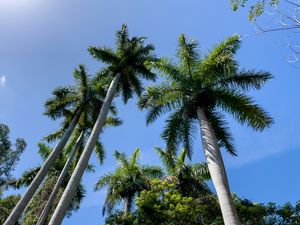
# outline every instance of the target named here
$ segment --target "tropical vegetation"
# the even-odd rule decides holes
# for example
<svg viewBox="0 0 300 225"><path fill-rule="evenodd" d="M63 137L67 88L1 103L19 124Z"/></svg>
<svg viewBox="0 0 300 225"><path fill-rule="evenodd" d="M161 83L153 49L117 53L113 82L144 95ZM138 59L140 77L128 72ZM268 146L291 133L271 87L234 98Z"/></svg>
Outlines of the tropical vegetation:
<svg viewBox="0 0 300 225"><path fill-rule="evenodd" d="M9 225L21 224L30 225L60 225L66 216L70 216L78 210L85 195L86 184L81 181L85 171L94 172L100 177L95 185L95 191L106 190L106 196L98 201L103 203L102 212L106 225L137 224L145 225L156 224L166 225L199 224L228 225L251 224L265 225L300 224L300 204L293 205L289 203L279 206L273 203L263 204L253 202L231 193L222 154L223 149L235 157L237 153L227 120L229 115L239 123L260 132L271 126L274 120L265 110L250 97L249 92L260 90L273 77L269 72L241 68L235 57L242 41L238 35L233 35L216 45L206 54L200 52L196 41L187 39L185 35L179 35L177 57L174 61L165 57L158 58L154 53L154 46L146 43L146 37L129 37L127 26L123 25L120 31L116 33L116 49L92 46L88 48L89 54L103 65L94 76L89 75L87 67L81 64L74 70L73 76L76 84L57 87L46 101L44 114L53 120L61 122L61 126L55 131L46 136L38 145L38 152L42 159L42 164L25 171L21 177L13 178L12 172L26 146L24 139L17 139L14 151L8 136L9 130L7 126L0 124L0 224ZM138 98L138 107L146 112L146 124L151 124L164 115L165 121L161 136L165 143L165 148L154 147L161 166L144 164L140 157L142 153L138 147L129 157L125 152L113 151L117 166L112 171L104 174L97 170L88 162L94 151L101 166L105 159L105 149L101 141L104 128L122 125L113 99L120 98L124 104L134 97ZM193 143L197 135L200 139L206 162L193 158L194 147ZM28 187L22 196L16 195L2 196L9 187L17 188ZM239 1L232 4L244 4ZM144 88L146 81L148 86Z"/></svg>

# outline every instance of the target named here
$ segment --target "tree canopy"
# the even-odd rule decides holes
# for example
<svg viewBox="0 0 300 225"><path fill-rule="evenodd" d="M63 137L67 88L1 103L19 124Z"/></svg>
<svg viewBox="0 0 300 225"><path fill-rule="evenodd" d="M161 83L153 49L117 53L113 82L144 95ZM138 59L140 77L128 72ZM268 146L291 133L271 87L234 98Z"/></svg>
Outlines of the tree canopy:
<svg viewBox="0 0 300 225"><path fill-rule="evenodd" d="M9 133L10 131L8 126L3 124L0 124L0 196L4 190L7 186L12 180L13 179L12 174L13 171L15 166L20 159L20 155L22 154L26 147L26 143L24 139L20 138L17 138L15 144L12 144L11 140L9 138Z"/></svg>

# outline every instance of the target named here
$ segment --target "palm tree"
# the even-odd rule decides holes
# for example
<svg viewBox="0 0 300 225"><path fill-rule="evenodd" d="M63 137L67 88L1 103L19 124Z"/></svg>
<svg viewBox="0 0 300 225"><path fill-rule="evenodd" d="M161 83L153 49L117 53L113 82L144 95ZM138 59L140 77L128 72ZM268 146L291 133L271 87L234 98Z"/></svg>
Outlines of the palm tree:
<svg viewBox="0 0 300 225"><path fill-rule="evenodd" d="M90 86L89 80L83 65L79 65L78 69L75 69L73 75L76 80L76 87L68 86L56 88L53 92L54 97L47 100L45 104L46 110L45 114L49 116L53 119L68 115L68 121L65 121L63 128L57 134L60 138L60 140L46 160L25 193L12 212L6 221L4 225L14 225L17 221L30 201L47 174L53 165L56 159L62 151L81 117L84 109L91 106L96 107L100 107L97 100L95 103L92 99L98 99L93 97Z"/></svg>
<svg viewBox="0 0 300 225"><path fill-rule="evenodd" d="M64 151L57 159L52 167L49 172L45 180L26 208L24 215L22 219L22 224L27 225L33 225L37 223L39 216L43 209L58 178L60 173L69 157L68 152ZM24 172L22 176L11 185L16 188L19 188L30 185L30 184L38 172L41 168L41 166L37 166ZM84 196L85 190L82 184L78 188L75 196L72 200L72 203L68 210L68 215L71 215L72 211L76 211L79 207L80 203ZM39 153L43 160L46 160L51 153L52 149L43 143L39 143ZM57 195L53 203L50 208L50 212L54 210L55 206L58 202L59 196L61 196L62 192L65 187L67 183L66 178L61 184L58 191ZM69 170L66 176L69 177L71 172Z"/></svg>
<svg viewBox="0 0 300 225"><path fill-rule="evenodd" d="M183 196L186 196L196 198L207 196L212 194L209 188L204 181L210 180L210 176L208 168L206 163L187 164L186 160L187 156L186 153L188 152L184 149L182 149L181 153L177 156L167 151L160 148L155 148L155 149L159 156L167 172L167 177L164 178L169 182L176 184L176 189L178 189Z"/></svg>
<svg viewBox="0 0 300 225"><path fill-rule="evenodd" d="M117 204L124 200L123 214L127 215L131 211L135 197L139 195L140 192L150 187L150 180L154 178L160 178L163 174L160 167L140 165L138 162L140 154L140 150L137 148L129 159L125 153L121 153L117 151L115 151L114 155L119 166L113 173L106 174L99 179L95 187L95 190L99 190L103 188L103 187L107 187L105 202L103 208L103 216L106 211L110 214Z"/></svg>
<svg viewBox="0 0 300 225"><path fill-rule="evenodd" d="M37 223L35 224L39 225L43 225L45 222L48 216L51 209L51 207L60 189L62 184L66 178L68 174L69 170L71 166L76 153L83 140L84 136L84 132L82 131L75 144L61 172L50 195L49 199L47 200L46 204L43 209Z"/></svg>
<svg viewBox="0 0 300 225"><path fill-rule="evenodd" d="M152 73L148 67L147 62L155 61L155 57L151 54L154 49L153 45L144 45L144 38L140 38L134 37L129 40L127 28L124 24L121 30L117 32L117 47L116 51L105 47L101 48L93 47L89 48L90 53L97 59L109 65L108 68L101 72L97 77L100 79L113 77L107 92L106 97L102 106L96 122L78 163L56 210L50 221L49 225L56 225L61 224L69 204L78 184L79 184L92 152L103 126L107 116L109 108L116 92L120 91L122 94L124 102L126 103L128 99L132 97L135 92L139 96L142 91L142 86L140 78L144 78L148 80L154 80L156 76Z"/></svg>
<svg viewBox="0 0 300 225"><path fill-rule="evenodd" d="M211 179L207 164L205 163L199 163L193 164L187 163L187 151L183 148L178 156L177 156L166 150L159 148L155 148L155 149L159 156L168 175L164 179L169 183L175 184L175 189L179 191L182 196L187 197L191 197L200 205L207 207L207 212L211 221L214 221L214 218L219 217L221 212L218 203L217 198L214 193L212 193L206 182ZM202 217L201 213L198 217Z"/></svg>
<svg viewBox="0 0 300 225"><path fill-rule="evenodd" d="M200 57L197 51L197 43L186 40L185 36L181 35L179 39L179 44L178 53L179 61L177 65L173 64L168 59L163 59L155 65L164 74L165 79L162 84L147 88L147 92L142 96L139 102L139 108L148 108L147 120L147 124L151 123L164 113L172 112L167 120L162 136L166 141L168 151L175 153L181 143L187 152L187 156L191 157L192 153L192 143L196 121L200 126L202 144L211 177L216 190L224 221L226 225L235 225L240 223L235 210L231 196L227 177L220 149L220 147L225 147L231 154L236 155L231 134L228 130L227 124L224 118L223 112L230 113L240 124L245 124L256 130L261 131L272 124L272 120L265 111L248 96L246 95L246 91L253 89L260 89L266 81L270 80L272 76L266 72L257 72L254 70L240 70L237 62L234 57L240 45L240 41L239 36L235 35L228 38L216 46L205 57Z"/></svg>
<svg viewBox="0 0 300 225"><path fill-rule="evenodd" d="M66 162L47 202L42 212L38 221L37 225L43 225L48 217L53 201L54 201L62 183L63 183L67 176L69 170L72 165L73 159L75 156L75 166L79 159L84 145L96 120L98 114L101 108L105 94L105 90L104 86L106 81L100 82L95 83L94 80L90 80L84 68L80 73L80 80L84 80L88 84L81 88L85 91L81 92L87 92L90 97L89 102L85 107L79 120L77 128L76 127L74 131L69 144L66 150L69 156ZM68 122L72 116L72 112L64 105L57 105L56 103L56 99L49 100L47 105L55 104L55 105L52 109L56 108L57 109L46 113L50 116L55 117L60 114L57 112L63 112L64 116L64 124L69 123ZM110 110L111 116L107 117L105 124L107 126L117 126L121 124L121 121L116 117L117 113L115 107L111 104ZM100 141L98 141L95 146L95 151L101 164L103 163L104 157L104 150L102 145ZM60 134L63 133L64 125L63 125L61 129L47 136L45 139L49 141L53 141L54 139L58 139Z"/></svg>

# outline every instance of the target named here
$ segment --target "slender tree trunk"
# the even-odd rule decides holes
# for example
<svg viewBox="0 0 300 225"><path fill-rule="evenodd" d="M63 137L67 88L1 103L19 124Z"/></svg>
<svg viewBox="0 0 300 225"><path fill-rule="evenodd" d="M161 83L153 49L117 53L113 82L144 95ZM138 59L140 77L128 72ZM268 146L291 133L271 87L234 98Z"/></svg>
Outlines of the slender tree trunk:
<svg viewBox="0 0 300 225"><path fill-rule="evenodd" d="M60 140L55 147L44 163L40 170L34 179L31 183L27 190L13 210L10 215L5 222L4 225L15 225L16 223L19 219L24 210L30 201L47 174L50 169L61 152L66 144L76 125L80 117L82 111L81 109L76 112L76 113L71 123L64 133Z"/></svg>
<svg viewBox="0 0 300 225"><path fill-rule="evenodd" d="M125 216L127 216L130 211L131 206L132 202L132 197L128 197L125 199L123 211Z"/></svg>
<svg viewBox="0 0 300 225"><path fill-rule="evenodd" d="M197 114L200 124L201 136L203 148L207 162L210 174L216 191L220 206L223 218L225 225L240 225L240 223L232 199L224 164L218 143L216 137L208 119L207 118L203 109L199 107L197 109Z"/></svg>
<svg viewBox="0 0 300 225"><path fill-rule="evenodd" d="M116 92L117 85L119 81L121 75L119 72L115 77L111 83L107 93L106 97L102 106L96 122L80 158L72 175L64 192L54 213L48 225L60 225L63 219L77 188L80 182L82 176L88 164L90 157L101 132L102 128L105 123L106 118L114 96Z"/></svg>
<svg viewBox="0 0 300 225"><path fill-rule="evenodd" d="M76 152L82 142L84 136L83 131L82 131L75 144L73 147L69 157L65 164L65 165L55 185L47 202L42 212L36 225L44 225L45 222L48 216L52 206L53 202L55 199L63 181L65 180L67 174L73 160Z"/></svg>

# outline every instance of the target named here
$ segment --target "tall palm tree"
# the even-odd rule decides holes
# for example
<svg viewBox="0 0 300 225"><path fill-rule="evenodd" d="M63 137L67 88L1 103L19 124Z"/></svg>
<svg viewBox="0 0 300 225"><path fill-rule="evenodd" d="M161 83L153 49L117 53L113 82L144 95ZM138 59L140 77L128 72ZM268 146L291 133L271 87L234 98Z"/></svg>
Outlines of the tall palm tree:
<svg viewBox="0 0 300 225"><path fill-rule="evenodd" d="M45 104L46 110L45 114L49 116L53 119L58 118L62 116L67 116L64 114L72 112L73 117L69 116L69 121L66 121L62 130L63 132L59 133L60 140L51 153L45 161L43 165L29 186L27 190L18 203L6 221L4 225L14 225L20 217L26 207L30 201L47 174L53 165L56 159L62 151L81 117L82 114L85 108L89 106L99 107L99 104L95 103L90 99L94 99L91 91L90 84L87 74L83 65L79 65L78 69L75 69L73 75L76 80L76 87L68 86L56 88L53 92L54 97L47 100Z"/></svg>
<svg viewBox="0 0 300 225"><path fill-rule="evenodd" d="M135 197L142 191L149 188L150 183L149 181L154 178L158 178L162 177L163 173L160 167L140 165L138 162L140 154L140 150L137 148L129 159L125 153L121 153L117 151L115 151L114 155L119 166L117 168L113 173L106 174L99 179L95 187L95 190L99 190L103 188L103 187L107 187L105 202L103 208L103 216L106 212L111 213L115 206L122 201L124 201L123 211L125 215L129 213L132 208Z"/></svg>
<svg viewBox="0 0 300 225"><path fill-rule="evenodd" d="M61 224L69 204L78 184L79 184L92 152L103 126L107 116L109 108L116 92L120 91L122 94L124 102L126 103L128 99L132 97L135 92L139 96L142 91L142 86L140 78L144 78L148 80L154 80L156 76L151 72L147 62L155 61L155 57L152 54L154 47L148 44L144 45L144 38L140 38L134 37L130 39L128 36L127 26L123 25L121 31L117 31L117 47L116 51L105 47L100 48L94 47L89 48L90 53L97 59L109 65L106 70L102 71L99 75L99 79L106 77L113 77L107 92L107 94L96 122L78 163L56 210L50 221L49 225L56 225Z"/></svg>
<svg viewBox="0 0 300 225"><path fill-rule="evenodd" d="M200 57L197 51L197 43L193 41L188 41L183 34L179 39L179 44L178 53L179 61L177 66L166 59L162 59L156 66L164 74L165 80L162 84L147 88L147 92L141 97L139 104L140 108L148 108L147 123L151 123L164 113L172 112L167 120L162 136L166 141L168 151L175 153L181 143L187 151L187 155L191 158L192 150L192 140L194 133L195 123L198 122L200 126L202 144L211 177L216 190L224 221L226 225L233 225L240 224L232 200L227 177L220 149L220 147L225 147L231 154L236 155L231 135L224 117L223 112L230 113L240 124L245 124L256 130L261 131L272 124L272 120L270 116L245 93L252 89L260 89L266 81L270 80L272 76L266 72L257 72L254 70L240 70L237 62L234 57L240 45L240 41L239 36L235 35L228 38L216 46L205 57Z"/></svg>
<svg viewBox="0 0 300 225"><path fill-rule="evenodd" d="M32 200L28 205L21 220L21 224L28 225L35 225L39 218L39 216L43 209L60 174L63 168L65 163L69 159L69 155L65 150L57 159L47 175L43 183L37 192L34 196ZM30 185L30 184L38 172L41 168L41 166L37 166L24 172L23 175L12 184L14 188L19 188ZM82 184L77 188L76 196L72 199L72 203L68 210L68 215L71 215L72 211L76 211L79 207L80 203L84 196L85 190ZM46 160L51 153L52 149L43 143L39 143L39 153L43 160ZM57 197L61 196L63 190L67 184L67 180L64 180L58 190ZM55 206L58 202L58 198L56 198L50 208L50 211L54 211ZM66 177L70 177L70 172L69 170ZM88 168L91 169L91 167Z"/></svg>
<svg viewBox="0 0 300 225"><path fill-rule="evenodd" d="M66 162L46 204L36 225L43 225L48 217L51 207L62 184L65 180L68 174L69 169L72 165L76 165L80 157L83 148L89 135L92 128L97 118L97 115L101 109L106 92L105 91L105 87L106 81L98 81L96 84L94 80L90 80L85 70L81 70L81 80L85 80L86 82L92 84L86 85L85 92L87 92L90 97L89 102L83 110L82 114L79 120L78 125L75 129L66 150L68 152L69 156ZM48 105L55 104L55 106L50 107L53 109L55 108L57 109L46 113L50 116L57 117L59 111L63 112L64 118L64 124L68 123L72 117L72 113L66 105L56 105L57 99L52 99ZM114 105L111 105L110 110L111 116L107 117L105 124L107 126L117 126L121 124L121 121L116 117L117 113ZM104 157L104 150L102 145L100 141L98 141L95 146L95 151L101 164L103 163ZM60 134L64 132L63 131L65 126L63 125L61 129L47 136L45 139L49 141L53 141L54 139L58 139ZM75 164L72 164L74 156L75 158Z"/></svg>

